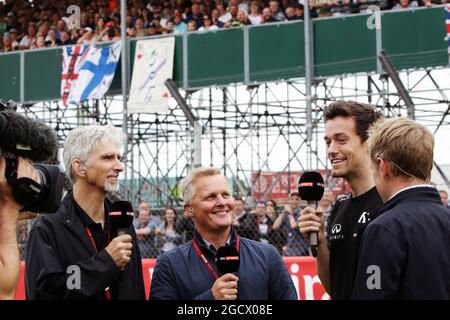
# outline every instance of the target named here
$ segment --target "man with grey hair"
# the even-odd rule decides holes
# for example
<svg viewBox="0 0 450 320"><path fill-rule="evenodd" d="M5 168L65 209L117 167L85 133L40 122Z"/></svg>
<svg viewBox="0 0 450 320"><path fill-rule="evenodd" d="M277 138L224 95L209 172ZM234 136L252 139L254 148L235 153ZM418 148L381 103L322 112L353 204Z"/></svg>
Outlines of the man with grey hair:
<svg viewBox="0 0 450 320"><path fill-rule="evenodd" d="M126 234L111 239L110 226L108 214L110 205L106 198L107 193L117 191L119 186L118 177L124 168L121 162L121 148L125 135L117 128L110 126L91 125L72 130L67 137L63 152L65 166L69 176L73 183L73 190L68 192L56 214L41 216L30 233L26 257L26 294L28 299L96 299L100 300L133 299L145 299L141 258L134 229L131 227Z"/></svg>
<svg viewBox="0 0 450 320"><path fill-rule="evenodd" d="M152 279L150 299L159 300L236 300L297 299L297 294L289 273L278 251L271 245L239 237L233 226L234 203L226 179L217 168L197 168L192 171L180 183L184 199L184 212L194 220L195 228L194 238L185 244L162 254L157 260ZM239 254L240 264L238 272L221 274L216 265L217 253L222 246L234 246Z"/></svg>

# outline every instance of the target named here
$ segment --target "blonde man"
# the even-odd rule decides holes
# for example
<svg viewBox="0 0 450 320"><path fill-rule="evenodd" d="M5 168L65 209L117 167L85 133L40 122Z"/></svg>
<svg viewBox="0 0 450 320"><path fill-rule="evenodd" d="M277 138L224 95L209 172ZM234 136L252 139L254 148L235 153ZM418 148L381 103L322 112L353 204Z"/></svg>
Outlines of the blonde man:
<svg viewBox="0 0 450 320"><path fill-rule="evenodd" d="M368 144L373 170L374 181L384 204L379 210L383 212L365 230L359 251L360 255L353 293L354 299L450 299L450 211L442 206L438 191L429 183L433 164L434 137L424 126L406 118L395 118L376 123L371 129Z"/></svg>
<svg viewBox="0 0 450 320"><path fill-rule="evenodd" d="M159 300L165 299L174 300L234 300L238 299L249 300L297 299L297 294L291 278L281 257L273 246L243 238L238 236L233 225L234 203L225 177L215 168L197 168L189 173L180 183L184 199L184 212L194 220L195 228L194 239L183 245L162 254L158 259L152 277L150 299ZM218 249L226 245L235 247L240 257L240 266L238 272L221 274L216 265L216 258Z"/></svg>

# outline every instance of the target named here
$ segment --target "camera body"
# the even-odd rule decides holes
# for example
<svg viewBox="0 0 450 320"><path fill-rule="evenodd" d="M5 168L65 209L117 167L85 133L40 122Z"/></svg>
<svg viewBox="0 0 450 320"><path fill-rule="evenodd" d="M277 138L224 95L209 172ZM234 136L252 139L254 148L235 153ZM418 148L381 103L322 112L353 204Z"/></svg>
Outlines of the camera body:
<svg viewBox="0 0 450 320"><path fill-rule="evenodd" d="M62 198L65 173L58 165L38 164L33 164L40 178L40 183L26 177L17 178L17 156L21 156L34 161L32 162L50 160L57 152L57 144L56 133L49 127L39 122L27 118L21 115L16 113L16 104L11 100L6 103L0 100L0 152L6 161L6 168L5 173L8 184L12 187L12 192L16 201L24 206L22 211L29 211L39 213L54 213L59 207Z"/></svg>

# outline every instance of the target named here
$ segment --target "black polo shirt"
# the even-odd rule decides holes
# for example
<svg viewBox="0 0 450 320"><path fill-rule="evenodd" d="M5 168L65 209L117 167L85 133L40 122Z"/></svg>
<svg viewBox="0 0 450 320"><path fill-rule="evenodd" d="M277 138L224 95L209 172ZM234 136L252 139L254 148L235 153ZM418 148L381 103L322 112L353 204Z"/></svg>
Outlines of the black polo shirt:
<svg viewBox="0 0 450 320"><path fill-rule="evenodd" d="M351 193L337 201L331 213L327 232L328 244L330 252L330 272L331 296L332 300L350 299L351 297L356 273L359 247L364 229L370 221L376 218L375 208L379 207L383 203L377 191L376 186L358 197L353 198Z"/></svg>
<svg viewBox="0 0 450 320"><path fill-rule="evenodd" d="M109 243L110 239L109 233L110 227L108 211L106 204L105 205L105 214L104 229L101 223L97 223L81 208L73 197L73 194L71 194L73 201L75 212L80 219L84 227L89 229L90 232L95 243L96 249L97 252L103 250ZM87 235L89 235L86 230Z"/></svg>

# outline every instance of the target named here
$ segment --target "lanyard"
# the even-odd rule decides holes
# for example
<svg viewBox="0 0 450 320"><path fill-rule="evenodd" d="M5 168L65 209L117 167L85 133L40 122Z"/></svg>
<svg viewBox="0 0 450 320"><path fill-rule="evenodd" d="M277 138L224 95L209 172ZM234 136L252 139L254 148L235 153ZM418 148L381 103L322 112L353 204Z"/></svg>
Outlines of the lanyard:
<svg viewBox="0 0 450 320"><path fill-rule="evenodd" d="M204 264L208 271L213 277L216 281L219 278L213 267L211 265L209 261L208 261L199 247L195 239L195 237L192 242L195 250L197 254L201 260ZM239 253L240 245L240 237L238 236L236 236L236 248Z"/></svg>
<svg viewBox="0 0 450 320"><path fill-rule="evenodd" d="M89 237L90 238L94 248L97 253L98 251L98 250L93 237L91 232L89 228L87 227L86 226L86 230ZM106 300L111 300L111 296L110 293L109 288L108 286L105 290L105 294ZM109 232L108 234L108 243L109 241Z"/></svg>

